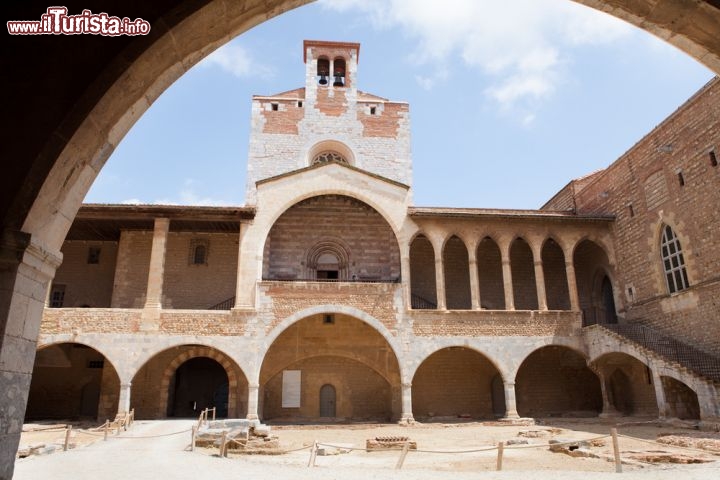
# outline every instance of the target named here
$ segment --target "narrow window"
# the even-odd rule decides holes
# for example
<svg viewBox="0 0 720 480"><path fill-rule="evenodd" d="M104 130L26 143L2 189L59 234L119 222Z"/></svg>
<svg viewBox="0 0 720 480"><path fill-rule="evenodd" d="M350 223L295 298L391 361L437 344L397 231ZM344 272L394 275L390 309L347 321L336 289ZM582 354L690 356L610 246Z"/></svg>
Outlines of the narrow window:
<svg viewBox="0 0 720 480"><path fill-rule="evenodd" d="M709 153L710 164L712 167L716 167L718 164L717 158L716 154L714 150L711 150Z"/></svg>
<svg viewBox="0 0 720 480"><path fill-rule="evenodd" d="M303 102L302 101L298 101L297 103L297 107L300 108L304 107L303 106Z"/></svg>
<svg viewBox="0 0 720 480"><path fill-rule="evenodd" d="M661 243L661 255L668 293L674 293L687 289L689 285L682 249L678 238L670 226L664 225Z"/></svg>
<svg viewBox="0 0 720 480"><path fill-rule="evenodd" d="M336 58L333 63L334 68L333 77L334 75L333 87L345 87L345 79L346 73L345 66L346 68L345 60L341 58Z"/></svg>
<svg viewBox="0 0 720 480"><path fill-rule="evenodd" d="M334 315L330 314L325 314L323 317L323 323L326 324L334 324L335 322Z"/></svg>
<svg viewBox="0 0 720 480"><path fill-rule="evenodd" d="M370 115L376 115L376 108L375 106L371 106L370 109Z"/></svg>
<svg viewBox="0 0 720 480"><path fill-rule="evenodd" d="M189 258L188 263L192 265L206 265L208 262L209 244L208 240L204 239L195 239L190 242Z"/></svg>
<svg viewBox="0 0 720 480"><path fill-rule="evenodd" d="M629 204L628 205L628 210L630 217L634 217L635 215L635 214L632 202Z"/></svg>
<svg viewBox="0 0 720 480"><path fill-rule="evenodd" d="M64 303L65 285L56 284L52 286L50 298L50 308L62 308Z"/></svg>
<svg viewBox="0 0 720 480"><path fill-rule="evenodd" d="M101 249L98 247L89 247L88 252L87 263L90 264L99 264L100 255Z"/></svg>
<svg viewBox="0 0 720 480"><path fill-rule="evenodd" d="M272 111L278 111L279 106L278 103L271 103L271 107Z"/></svg>
<svg viewBox="0 0 720 480"><path fill-rule="evenodd" d="M330 64L328 58L319 58L317 65L317 70L318 84L325 87L328 83L328 78L330 74Z"/></svg>
<svg viewBox="0 0 720 480"><path fill-rule="evenodd" d="M197 245L195 248L194 254L193 263L197 265L201 264L205 264L206 250L205 246L203 245Z"/></svg>
<svg viewBox="0 0 720 480"><path fill-rule="evenodd" d="M677 176L679 184L681 187L685 185L685 182L684 177L682 171L678 171L677 174Z"/></svg>

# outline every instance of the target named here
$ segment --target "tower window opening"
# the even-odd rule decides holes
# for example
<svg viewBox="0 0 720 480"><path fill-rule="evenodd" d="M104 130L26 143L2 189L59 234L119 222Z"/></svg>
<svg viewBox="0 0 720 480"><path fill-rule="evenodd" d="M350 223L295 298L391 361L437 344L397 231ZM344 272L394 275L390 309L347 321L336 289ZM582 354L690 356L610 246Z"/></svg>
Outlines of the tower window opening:
<svg viewBox="0 0 720 480"><path fill-rule="evenodd" d="M272 111L278 111L279 107L279 104L277 103L271 103L271 107Z"/></svg>
<svg viewBox="0 0 720 480"><path fill-rule="evenodd" d="M717 158L716 154L714 150L711 150L709 153L710 165L714 167L716 167L718 164Z"/></svg>
<svg viewBox="0 0 720 480"><path fill-rule="evenodd" d="M632 203L631 203L629 204L628 205L628 212L630 217L634 217L635 215L635 213L634 208Z"/></svg>
<svg viewBox="0 0 720 480"><path fill-rule="evenodd" d="M346 65L345 60L341 58L336 58L334 61L334 68L333 75L334 79L333 84L334 87L345 87Z"/></svg>
<svg viewBox="0 0 720 480"><path fill-rule="evenodd" d="M376 115L376 108L375 106L371 106L370 109L370 115Z"/></svg>
<svg viewBox="0 0 720 480"><path fill-rule="evenodd" d="M680 186L684 186L685 185L685 181L684 178L682 171L678 171L677 174L678 181Z"/></svg>
<svg viewBox="0 0 720 480"><path fill-rule="evenodd" d="M330 64L328 58L318 58L317 68L318 84L325 87L328 83L328 78L330 75Z"/></svg>
<svg viewBox="0 0 720 480"><path fill-rule="evenodd" d="M304 107L303 106L303 102L302 101L298 101L297 103L297 107L300 108Z"/></svg>

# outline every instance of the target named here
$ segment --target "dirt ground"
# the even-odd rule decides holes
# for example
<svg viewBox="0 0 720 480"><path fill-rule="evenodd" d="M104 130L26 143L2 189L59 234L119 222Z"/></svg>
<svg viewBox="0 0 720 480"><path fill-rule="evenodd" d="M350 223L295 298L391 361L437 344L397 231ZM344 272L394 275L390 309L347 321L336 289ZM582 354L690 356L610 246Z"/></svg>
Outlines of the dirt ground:
<svg viewBox="0 0 720 480"><path fill-rule="evenodd" d="M600 472L614 471L612 440L609 436L611 428L617 426L624 470L662 468L668 465L720 461L720 434L698 431L681 422L659 423L651 419L629 418L606 420L594 419L545 419L520 425L506 425L496 422L429 423L404 426L389 424L363 424L271 425L271 433L278 437L281 449L289 453L253 459L258 462L300 466L308 463L311 444L317 441L327 454L316 457L317 466L368 466L394 468L401 453L398 449L379 452L365 452L366 440L378 437L406 437L417 444L417 451L411 450L404 462L403 469L428 469L440 471L488 471L496 469L498 443L504 441L503 470L558 470ZM24 425L21 447L55 444L55 451L60 453L65 437L65 423L37 423ZM97 424L85 422L71 422L70 448L78 448L103 440L103 431L94 429ZM550 452L548 442L552 439L560 441L593 440L573 456L567 453ZM197 454L217 455L217 448L197 448ZM231 451L230 458L244 456Z"/></svg>

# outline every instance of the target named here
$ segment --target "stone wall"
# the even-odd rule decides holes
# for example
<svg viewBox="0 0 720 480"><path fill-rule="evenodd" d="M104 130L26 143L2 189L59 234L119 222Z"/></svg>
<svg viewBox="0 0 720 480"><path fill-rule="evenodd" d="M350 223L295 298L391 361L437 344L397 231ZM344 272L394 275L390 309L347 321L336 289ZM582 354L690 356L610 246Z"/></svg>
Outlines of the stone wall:
<svg viewBox="0 0 720 480"><path fill-rule="evenodd" d="M63 254L63 262L57 271L52 285L65 285L63 307L110 307L112 298L118 243L109 241L100 242L71 240L65 242L61 250ZM89 263L89 248L99 249L100 253L97 263Z"/></svg>

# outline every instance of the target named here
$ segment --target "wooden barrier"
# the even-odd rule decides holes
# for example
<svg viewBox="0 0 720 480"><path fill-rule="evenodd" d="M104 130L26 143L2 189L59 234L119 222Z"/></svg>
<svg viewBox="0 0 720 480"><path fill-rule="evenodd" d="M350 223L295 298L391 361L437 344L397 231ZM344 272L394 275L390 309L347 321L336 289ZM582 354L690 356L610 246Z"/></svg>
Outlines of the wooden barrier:
<svg viewBox="0 0 720 480"><path fill-rule="evenodd" d="M107 441L109 432L110 423L109 419L106 419L106 421L104 425L104 441Z"/></svg>
<svg viewBox="0 0 720 480"><path fill-rule="evenodd" d="M617 432L617 428L612 428L611 431L614 455L616 473L622 473L622 464L620 454L618 438Z"/></svg>
<svg viewBox="0 0 720 480"><path fill-rule="evenodd" d="M403 465L408 452L410 448L410 442L406 441L403 446L400 456L397 463L395 467L397 470L401 469Z"/></svg>
<svg viewBox="0 0 720 480"><path fill-rule="evenodd" d="M227 431L223 431L222 434L220 446L220 451L219 453L221 457L227 457Z"/></svg>
<svg viewBox="0 0 720 480"><path fill-rule="evenodd" d="M502 442L499 442L497 447L498 451L497 457L496 468L497 471L501 471L502 469L504 450L504 442L500 441Z"/></svg>
<svg viewBox="0 0 720 480"><path fill-rule="evenodd" d="M197 428L194 424L192 427L191 434L191 451L194 451L195 449L196 438L197 432Z"/></svg>
<svg viewBox="0 0 720 480"><path fill-rule="evenodd" d="M72 425L67 425L63 450L63 451L67 451L69 447L70 438L72 429Z"/></svg>
<svg viewBox="0 0 720 480"><path fill-rule="evenodd" d="M317 453L318 443L317 441L314 441L313 445L311 449L310 458L308 462L308 467L315 467L315 461Z"/></svg>

